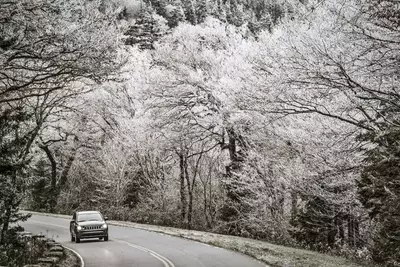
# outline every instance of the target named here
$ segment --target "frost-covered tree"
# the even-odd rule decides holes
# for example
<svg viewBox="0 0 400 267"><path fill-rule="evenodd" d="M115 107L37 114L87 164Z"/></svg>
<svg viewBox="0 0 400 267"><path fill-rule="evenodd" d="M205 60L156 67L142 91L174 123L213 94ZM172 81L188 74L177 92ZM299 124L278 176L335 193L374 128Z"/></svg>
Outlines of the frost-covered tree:
<svg viewBox="0 0 400 267"><path fill-rule="evenodd" d="M250 46L233 27L226 29L220 21L210 18L200 26L182 25L176 28L172 35L165 38L156 48L154 56L154 63L159 66L158 74L152 74L152 88L144 93L148 96L148 106L152 111L159 128L166 130L165 136L172 140L172 144L176 143L176 148L181 161L181 178L182 192L184 192L185 175L185 165L186 159L201 152L192 149L198 149L198 144L208 142L205 151L217 147L223 151L229 160L225 167L227 196L231 199L221 214L228 224L234 221L233 217L237 216L234 205L240 205L241 201L235 196L240 189L240 178L241 166L246 156L248 128L256 119L251 117L253 113L245 108L247 100L254 91L247 91L251 83L257 80L249 63L246 59L246 55L250 50ZM186 194L181 193L182 207L187 205ZM181 216L186 217L185 208ZM189 201L191 193L189 189Z"/></svg>
<svg viewBox="0 0 400 267"><path fill-rule="evenodd" d="M387 163L392 165L397 156L393 152L397 144L394 140L398 126L397 112L398 108L397 54L398 48L398 35L397 12L398 6L384 1L372 1L363 4L357 1L348 1L340 2L328 1L305 19L288 24L275 32L275 38L264 41L269 44L268 55L264 59L266 74L277 89L276 100L278 104L270 110L284 115L314 113L344 122L354 127L353 138L354 142L361 141L366 160L358 186L360 199L380 226L375 245L375 259L386 261L389 266L395 266L398 261L398 246L394 245L398 231L393 223L398 214L390 208L398 201L396 170L392 169L393 173L389 174L380 168L386 164L379 159L390 159ZM279 49L273 49L276 43L283 44ZM387 255L382 251L388 251Z"/></svg>
<svg viewBox="0 0 400 267"><path fill-rule="evenodd" d="M6 133L6 137L0 139L0 145L4 151L12 152L12 163L19 167L1 178L7 177L8 195L2 204L4 211L2 221L2 234L7 231L10 222L15 222L15 213L19 204L19 193L25 188L28 183L27 177L20 171L25 167L35 143L51 112L58 113L65 105L65 99L76 94L85 86L103 81L120 65L117 49L120 41L119 29L116 23L116 13L97 2L75 1L44 1L1 1L0 6L0 67L0 115L5 121L0 126L0 131ZM19 144L8 142L14 138ZM17 114L24 114L23 120ZM11 133L15 137L8 137Z"/></svg>
<svg viewBox="0 0 400 267"><path fill-rule="evenodd" d="M0 58L1 74L0 103L19 100L31 96L42 96L57 90L64 89L72 83L81 80L94 80L98 82L102 80L117 67L116 55L116 49L119 43L119 35L115 20L115 13L107 9L103 14L99 9L97 2L73 1L66 3L62 1L49 2L50 1L7 1L0 4L1 15Z"/></svg>

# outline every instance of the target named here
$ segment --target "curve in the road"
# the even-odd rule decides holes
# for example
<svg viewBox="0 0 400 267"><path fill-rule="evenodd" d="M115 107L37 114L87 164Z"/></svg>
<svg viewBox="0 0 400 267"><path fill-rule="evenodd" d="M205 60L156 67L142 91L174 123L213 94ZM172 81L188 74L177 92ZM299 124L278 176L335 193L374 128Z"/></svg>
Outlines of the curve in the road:
<svg viewBox="0 0 400 267"><path fill-rule="evenodd" d="M85 267L265 267L265 264L247 256L242 254L177 237L147 231L134 228L111 225L109 227L110 237L110 241L85 240L78 245L70 241L69 224L69 219L50 216L45 216L34 214L31 218L21 224L27 231L38 234L41 233L53 238L62 245L74 250L82 256Z"/></svg>
<svg viewBox="0 0 400 267"><path fill-rule="evenodd" d="M130 247L146 252L150 255L158 260L162 263L163 263L164 267L176 267L169 259L161 255L156 252L144 247L136 245L132 243L128 242L122 240L114 239L116 242L127 245ZM30 220L31 223L53 226L62 228L70 230L69 229L69 228L64 226L48 223L46 223L34 220ZM84 267L85 264L82 256L77 252L71 248L67 247L64 244L63 246L70 250L77 255L80 259L81 263L81 267Z"/></svg>

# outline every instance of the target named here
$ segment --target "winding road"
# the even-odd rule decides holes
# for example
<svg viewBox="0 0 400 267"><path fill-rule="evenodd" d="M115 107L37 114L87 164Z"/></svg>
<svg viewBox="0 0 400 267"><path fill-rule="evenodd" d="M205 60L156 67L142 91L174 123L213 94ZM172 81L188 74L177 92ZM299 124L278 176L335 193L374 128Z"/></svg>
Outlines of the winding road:
<svg viewBox="0 0 400 267"><path fill-rule="evenodd" d="M81 243L77 244L70 241L69 227L69 220L67 219L37 215L33 215L27 222L21 223L25 230L37 234L43 234L54 239L66 247L72 249L81 255L83 259L85 267L178 267L265 267L265 265L251 258L244 255L204 244L180 238L133 228L114 226L109 226L109 230L110 240L106 242L95 240L83 240Z"/></svg>

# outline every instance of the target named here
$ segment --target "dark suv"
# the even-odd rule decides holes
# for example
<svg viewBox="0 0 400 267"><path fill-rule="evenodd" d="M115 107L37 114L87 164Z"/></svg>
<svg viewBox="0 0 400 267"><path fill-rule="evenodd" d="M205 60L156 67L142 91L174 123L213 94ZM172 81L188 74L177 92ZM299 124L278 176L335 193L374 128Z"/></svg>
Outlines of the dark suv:
<svg viewBox="0 0 400 267"><path fill-rule="evenodd" d="M108 226L106 222L107 218L102 215L99 211L81 211L79 212L75 212L71 221L70 224L71 242L76 241L76 243L80 243L81 239L91 238L95 238L104 239L104 241L108 241Z"/></svg>

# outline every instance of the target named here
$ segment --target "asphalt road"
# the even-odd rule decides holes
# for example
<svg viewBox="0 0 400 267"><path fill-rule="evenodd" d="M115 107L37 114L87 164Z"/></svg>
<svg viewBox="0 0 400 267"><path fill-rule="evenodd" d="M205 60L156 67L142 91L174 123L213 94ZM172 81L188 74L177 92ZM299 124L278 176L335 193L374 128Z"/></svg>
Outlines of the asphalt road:
<svg viewBox="0 0 400 267"><path fill-rule="evenodd" d="M247 256L227 250L188 240L170 236L127 227L109 226L109 241L85 240L78 244L70 241L69 226L69 220L65 219L45 216L33 215L27 222L21 223L25 230L37 234L43 234L54 239L63 245L79 253L83 257L85 267L184 267L265 267L265 265Z"/></svg>

